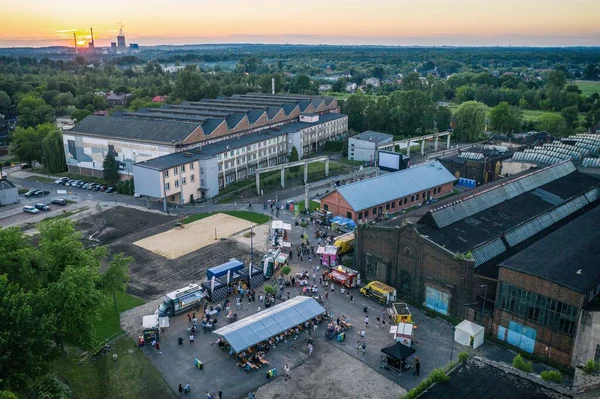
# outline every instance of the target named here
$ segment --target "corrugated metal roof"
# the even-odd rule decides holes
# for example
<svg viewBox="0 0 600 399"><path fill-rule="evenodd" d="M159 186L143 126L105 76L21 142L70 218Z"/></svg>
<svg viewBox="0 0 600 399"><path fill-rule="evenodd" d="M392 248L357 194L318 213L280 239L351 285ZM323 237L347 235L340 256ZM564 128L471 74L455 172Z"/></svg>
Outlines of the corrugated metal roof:
<svg viewBox="0 0 600 399"><path fill-rule="evenodd" d="M303 296L297 296L280 304L245 318L239 321L216 330L214 333L220 336L228 342L233 350L237 353L301 324L316 317L325 313L326 311L317 301L312 298Z"/></svg>
<svg viewBox="0 0 600 399"><path fill-rule="evenodd" d="M337 188L337 190L348 203L355 211L359 211L417 193L448 183L454 182L456 179L452 174L437 161L416 165L411 168L350 184Z"/></svg>
<svg viewBox="0 0 600 399"><path fill-rule="evenodd" d="M438 228L442 228L489 208L529 191L576 171L576 168L570 160L559 164L553 165L527 175L521 178L510 181L505 184L491 188L490 190L481 192L456 202L448 204L443 207L437 208L431 211L431 215Z"/></svg>
<svg viewBox="0 0 600 399"><path fill-rule="evenodd" d="M475 248L471 253L475 262L475 267L479 266L506 251L506 247L501 238L499 237Z"/></svg>
<svg viewBox="0 0 600 399"><path fill-rule="evenodd" d="M389 140L389 141L393 140L393 136L389 134L375 131L368 130L366 131L349 138L352 139L376 142L374 143L378 144L384 141Z"/></svg>

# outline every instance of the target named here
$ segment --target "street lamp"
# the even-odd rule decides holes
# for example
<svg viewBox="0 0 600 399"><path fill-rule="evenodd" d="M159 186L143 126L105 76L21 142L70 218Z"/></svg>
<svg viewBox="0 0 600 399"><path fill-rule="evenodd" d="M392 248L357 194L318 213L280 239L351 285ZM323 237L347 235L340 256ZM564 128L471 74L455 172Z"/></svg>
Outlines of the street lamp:
<svg viewBox="0 0 600 399"><path fill-rule="evenodd" d="M479 288L484 288L485 286L484 298L482 307L481 320L482 324L484 324L485 323L484 318L485 306L487 295L487 290L488 286L487 284L483 284L479 286L481 287Z"/></svg>
<svg viewBox="0 0 600 399"><path fill-rule="evenodd" d="M454 338L455 326L452 326L452 332L451 349L450 362L452 361L453 355L453 350Z"/></svg>

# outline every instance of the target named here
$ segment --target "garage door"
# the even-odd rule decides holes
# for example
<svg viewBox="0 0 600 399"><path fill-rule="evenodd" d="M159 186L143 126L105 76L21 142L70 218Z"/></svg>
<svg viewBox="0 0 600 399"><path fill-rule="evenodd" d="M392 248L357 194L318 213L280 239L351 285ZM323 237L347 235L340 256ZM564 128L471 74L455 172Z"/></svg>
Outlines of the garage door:
<svg viewBox="0 0 600 399"><path fill-rule="evenodd" d="M450 295L430 287L426 287L426 297L425 306L441 314L448 315L449 306L450 302Z"/></svg>

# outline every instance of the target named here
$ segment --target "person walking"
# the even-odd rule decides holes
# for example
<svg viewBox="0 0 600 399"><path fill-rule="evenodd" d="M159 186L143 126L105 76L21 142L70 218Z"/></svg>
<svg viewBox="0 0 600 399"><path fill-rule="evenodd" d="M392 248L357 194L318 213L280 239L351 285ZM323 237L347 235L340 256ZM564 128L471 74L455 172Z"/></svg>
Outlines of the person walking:
<svg viewBox="0 0 600 399"><path fill-rule="evenodd" d="M313 283L316 284L316 275L314 272L312 275Z"/></svg>
<svg viewBox="0 0 600 399"><path fill-rule="evenodd" d="M183 393L183 388L182 384L179 384L178 390L179 392L179 397L182 397Z"/></svg>
<svg viewBox="0 0 600 399"><path fill-rule="evenodd" d="M365 322L365 327L368 327L369 322L369 318L368 315L366 315L364 320Z"/></svg>
<svg viewBox="0 0 600 399"><path fill-rule="evenodd" d="M353 295L350 295L350 303L354 304L352 303L354 303L354 299Z"/></svg>
<svg viewBox="0 0 600 399"><path fill-rule="evenodd" d="M327 301L328 297L328 292L325 292L325 298Z"/></svg>
<svg viewBox="0 0 600 399"><path fill-rule="evenodd" d="M416 376L420 375L420 361L418 357L415 357L415 361L414 365L415 369L414 374Z"/></svg>
<svg viewBox="0 0 600 399"><path fill-rule="evenodd" d="M349 299L350 297L350 293L349 288L347 291L346 289L346 294Z"/></svg>
<svg viewBox="0 0 600 399"><path fill-rule="evenodd" d="M223 394L221 389L219 389L218 394L218 398L221 399L222 399L222 396Z"/></svg>
<svg viewBox="0 0 600 399"><path fill-rule="evenodd" d="M378 317L376 318L377 324L377 328L380 328L380 317Z"/></svg>
<svg viewBox="0 0 600 399"><path fill-rule="evenodd" d="M345 290L345 289L343 285L340 289L340 293L343 297Z"/></svg>
<svg viewBox="0 0 600 399"><path fill-rule="evenodd" d="M192 333L190 336L189 334L189 339L190 345L193 344L194 344L194 336Z"/></svg>
<svg viewBox="0 0 600 399"><path fill-rule="evenodd" d="M356 354L359 354L360 348L360 340L357 340L356 347Z"/></svg>
<svg viewBox="0 0 600 399"><path fill-rule="evenodd" d="M334 291L335 287L333 283L331 285L331 294L334 295Z"/></svg>
<svg viewBox="0 0 600 399"><path fill-rule="evenodd" d="M309 343L308 345L308 349L309 357L312 353L314 348L313 347L312 343Z"/></svg>
<svg viewBox="0 0 600 399"><path fill-rule="evenodd" d="M190 313L187 314L188 318L190 324L192 322L192 318Z"/></svg>
<svg viewBox="0 0 600 399"><path fill-rule="evenodd" d="M366 344L363 340L362 344L361 349L362 347L362 355L363 359L365 356L366 348Z"/></svg>
<svg viewBox="0 0 600 399"><path fill-rule="evenodd" d="M286 381L291 378L290 375L290 369L287 363L286 363L284 367L285 378L283 379Z"/></svg>
<svg viewBox="0 0 600 399"><path fill-rule="evenodd" d="M207 391L206 394L206 398L209 399L214 399L212 395Z"/></svg>

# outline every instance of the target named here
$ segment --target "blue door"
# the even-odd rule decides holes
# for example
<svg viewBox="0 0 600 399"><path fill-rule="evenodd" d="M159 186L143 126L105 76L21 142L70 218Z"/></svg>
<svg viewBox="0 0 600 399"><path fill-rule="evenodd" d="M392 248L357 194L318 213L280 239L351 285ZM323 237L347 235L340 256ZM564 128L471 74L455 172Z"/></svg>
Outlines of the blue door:
<svg viewBox="0 0 600 399"><path fill-rule="evenodd" d="M523 324L512 321L510 321L508 327L507 342L529 353L533 353L537 334L537 330L529 327L524 326Z"/></svg>
<svg viewBox="0 0 600 399"><path fill-rule="evenodd" d="M430 287L426 287L426 297L425 306L441 314L448 315L448 312L450 300L450 295Z"/></svg>

